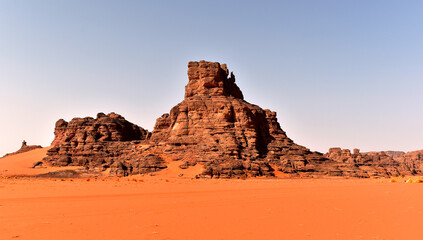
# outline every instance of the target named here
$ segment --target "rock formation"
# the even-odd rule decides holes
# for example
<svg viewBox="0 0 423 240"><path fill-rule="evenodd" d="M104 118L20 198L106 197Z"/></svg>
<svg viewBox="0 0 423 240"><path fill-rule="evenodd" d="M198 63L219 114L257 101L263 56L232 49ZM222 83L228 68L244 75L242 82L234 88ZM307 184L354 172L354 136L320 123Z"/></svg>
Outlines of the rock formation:
<svg viewBox="0 0 423 240"><path fill-rule="evenodd" d="M18 151L11 153L9 153L3 156L4 157L5 157L18 154L30 151L38 148L42 148L42 146L38 145L27 145L27 142L24 140L22 143L21 147Z"/></svg>
<svg viewBox="0 0 423 240"><path fill-rule="evenodd" d="M343 168L353 172L356 176L367 177L383 177L403 175L421 174L423 169L419 167L423 158L423 153L421 159L418 153L414 154L412 152L405 154L404 152L390 151L360 153L359 149L354 149L352 154L349 149L331 148L324 156L337 162L338 168L342 169Z"/></svg>
<svg viewBox="0 0 423 240"><path fill-rule="evenodd" d="M65 142L69 142L71 146L76 148L80 145L84 145L85 143L104 142L126 141L137 140L142 140L146 138L148 132L142 128L127 121L120 115L113 113L106 115L102 113L98 113L96 120L90 117L72 119L69 123L62 119L61 119L56 122L55 133L55 138L52 143L53 147Z"/></svg>
<svg viewBox="0 0 423 240"><path fill-rule="evenodd" d="M140 143L148 137L149 133L148 131L127 121L120 115L113 113L107 114L99 113L96 119L89 117L72 119L69 123L61 119L57 121L55 131L55 137L52 143L52 148L48 151L47 156L44 160L55 166L85 166L90 169L100 171L110 168L117 175L126 175L132 173L145 173L165 168L164 162L161 158L151 154L140 155L137 149Z"/></svg>
<svg viewBox="0 0 423 240"><path fill-rule="evenodd" d="M423 175L423 150L419 150L417 151L413 151L393 156L393 159L397 162L398 162L405 167L408 168L415 174Z"/></svg>
<svg viewBox="0 0 423 240"><path fill-rule="evenodd" d="M113 113L106 115L101 113L95 118L75 118L69 123L61 119L56 124L54 140L45 161L55 166L65 166L70 165L83 166L93 171L103 171L110 168L110 174L121 176L132 174L147 173L165 169L168 161L180 161L180 167L185 168L198 164L204 165L204 170L200 177L226 178L256 176L274 176L276 170L291 176L349 176L356 177L387 176L400 173L415 173L417 168L414 164L421 161L421 154L410 155L404 162L392 159L401 155L400 153L382 154L361 154L357 148L353 153L333 147L325 156L294 143L281 128L276 117L276 113L246 102L242 93L236 84L234 73L230 73L226 65L213 62L200 61L188 63L188 83L185 88L185 99L157 120L152 134L140 127L125 120L122 116Z"/></svg>
<svg viewBox="0 0 423 240"><path fill-rule="evenodd" d="M170 114L165 114L157 121L150 141L163 148L163 153L175 160L185 161L185 165L192 165L198 163L204 165L206 169L203 175L213 177L231 177L243 175L256 176L273 176L274 167L288 173L293 173L314 171L319 163L325 160L321 154L312 152L302 146L296 144L288 138L277 122L276 113L246 102L241 91L236 84L234 74L229 72L225 64L201 61L188 63L188 73L189 81L185 89L185 99L180 103L171 109Z"/></svg>

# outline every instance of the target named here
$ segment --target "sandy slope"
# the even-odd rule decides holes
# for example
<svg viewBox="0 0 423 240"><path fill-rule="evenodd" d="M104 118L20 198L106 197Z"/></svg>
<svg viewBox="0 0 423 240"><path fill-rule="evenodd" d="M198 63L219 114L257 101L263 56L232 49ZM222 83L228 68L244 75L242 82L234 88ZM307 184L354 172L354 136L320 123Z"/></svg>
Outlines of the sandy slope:
<svg viewBox="0 0 423 240"><path fill-rule="evenodd" d="M74 166L60 167L50 167L36 168L32 168L33 164L41 160L45 157L47 152L50 147L44 147L46 148L41 148L18 154L0 158L0 176L33 176L46 173L67 170L74 170L81 169L81 167Z"/></svg>
<svg viewBox="0 0 423 240"><path fill-rule="evenodd" d="M32 168L33 164L41 160L45 157L47 152L50 147L43 148L37 149L31 151L1 158L0 159L0 176L34 176L40 174L51 172L59 171L69 169L76 169L81 168L73 166L67 167L54 167ZM177 161L168 163L167 168L161 171L147 175L143 178L187 178L191 179L202 172L204 168L198 164L195 166L184 169L178 168L183 162Z"/></svg>
<svg viewBox="0 0 423 240"><path fill-rule="evenodd" d="M33 164L38 161L40 161L45 157L49 147L44 147L46 148L41 148L37 149L27 152L9 156L0 159L0 176L23 175L34 175L47 172L45 169L36 169L32 168Z"/></svg>
<svg viewBox="0 0 423 240"><path fill-rule="evenodd" d="M200 174L203 172L204 168L201 164L197 164L186 169L182 169L178 167L183 163L180 161L173 161L167 163L167 168L157 172L149 174L147 174L144 176L133 176L136 178L148 179L149 178L160 178L167 179L182 178L186 178L191 179Z"/></svg>
<svg viewBox="0 0 423 240"><path fill-rule="evenodd" d="M213 180L163 179L156 177L136 182L123 178L118 181L116 179L94 180L75 179L71 182L47 179L0 179L0 239L173 239L420 239L423 234L423 205L419 204L423 196L423 184L390 183L386 180L325 180Z"/></svg>

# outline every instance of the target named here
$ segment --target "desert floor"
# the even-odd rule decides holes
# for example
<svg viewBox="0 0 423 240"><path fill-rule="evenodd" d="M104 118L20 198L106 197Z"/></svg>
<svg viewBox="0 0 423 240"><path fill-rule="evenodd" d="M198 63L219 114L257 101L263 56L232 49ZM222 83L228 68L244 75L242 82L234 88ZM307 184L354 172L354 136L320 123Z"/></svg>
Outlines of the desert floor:
<svg viewBox="0 0 423 240"><path fill-rule="evenodd" d="M423 206L421 202L423 195L423 184L390 183L373 180L331 180L327 179L313 180L226 180L150 179L137 182L123 178L119 179L100 179L87 181L83 179L76 179L64 181L51 179L21 179L0 179L0 239L193 239L420 239L423 234Z"/></svg>
<svg viewBox="0 0 423 240"><path fill-rule="evenodd" d="M141 177L114 178L64 179L34 178L26 177L13 178L4 175L0 179L0 239L210 239L421 239L423 235L423 183L405 183L403 178L396 183L390 183L388 179L259 179L237 180L204 180L176 177L169 173L160 175Z"/></svg>

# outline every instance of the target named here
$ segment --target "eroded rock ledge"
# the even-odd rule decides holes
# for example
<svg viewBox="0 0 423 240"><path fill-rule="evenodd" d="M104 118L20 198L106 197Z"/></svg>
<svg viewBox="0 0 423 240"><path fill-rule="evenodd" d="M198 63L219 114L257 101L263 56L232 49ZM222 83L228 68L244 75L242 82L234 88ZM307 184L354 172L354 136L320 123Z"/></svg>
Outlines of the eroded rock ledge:
<svg viewBox="0 0 423 240"><path fill-rule="evenodd" d="M142 150L142 143L145 143L150 133L146 130L138 126L127 121L120 115L113 113L106 115L100 112L95 119L90 117L82 118L74 118L69 123L61 119L56 123L55 134L55 138L52 143L52 148L48 151L47 156L44 160L55 166L84 166L93 171L103 171L111 168L111 174L116 175L123 175L153 172L167 167L160 157L153 154L148 154Z"/></svg>

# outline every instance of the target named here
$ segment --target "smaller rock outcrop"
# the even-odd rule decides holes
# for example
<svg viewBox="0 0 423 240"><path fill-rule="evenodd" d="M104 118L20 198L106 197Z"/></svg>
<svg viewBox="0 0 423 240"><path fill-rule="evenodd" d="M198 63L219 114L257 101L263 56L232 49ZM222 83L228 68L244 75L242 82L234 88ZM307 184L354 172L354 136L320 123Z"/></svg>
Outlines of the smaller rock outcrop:
<svg viewBox="0 0 423 240"><path fill-rule="evenodd" d="M404 154L396 159L397 161L403 164L417 173L422 174L423 172L423 150L417 150L419 151L414 151L408 152Z"/></svg>
<svg viewBox="0 0 423 240"><path fill-rule="evenodd" d="M352 172L354 176L369 177L386 177L404 175L411 175L421 173L419 158L412 154L406 154L402 152L390 151L360 153L359 149L354 149L352 154L349 149L334 148L330 148L328 152L324 156L336 162L339 169L343 169L347 172ZM405 161L405 156L409 156L409 160Z"/></svg>
<svg viewBox="0 0 423 240"><path fill-rule="evenodd" d="M112 112L106 116L103 112L98 114L96 119L89 117L72 119L69 123L62 119L58 120L55 127L55 137L52 143L52 146L57 146L66 143L70 143L74 147L78 147L78 145L83 145L91 143L100 142L125 141L142 140L146 138L148 133L146 130L125 120L125 118L118 114Z"/></svg>
<svg viewBox="0 0 423 240"><path fill-rule="evenodd" d="M24 140L22 143L21 147L18 151L11 153L9 153L3 156L4 157L5 157L18 154L30 151L35 149L42 148L42 146L38 145L27 145L27 142Z"/></svg>
<svg viewBox="0 0 423 240"><path fill-rule="evenodd" d="M79 118L75 118L68 122L62 119L57 121L55 129L55 138L52 143L52 148L47 152L47 156L44 160L54 166L83 166L94 171L102 171L110 168L112 175L124 176L130 174L146 173L165 168L164 161L153 154L146 156L141 155L143 147L142 143L150 136L148 131L128 121L120 115L115 113L106 114L100 112L95 119L91 117Z"/></svg>

